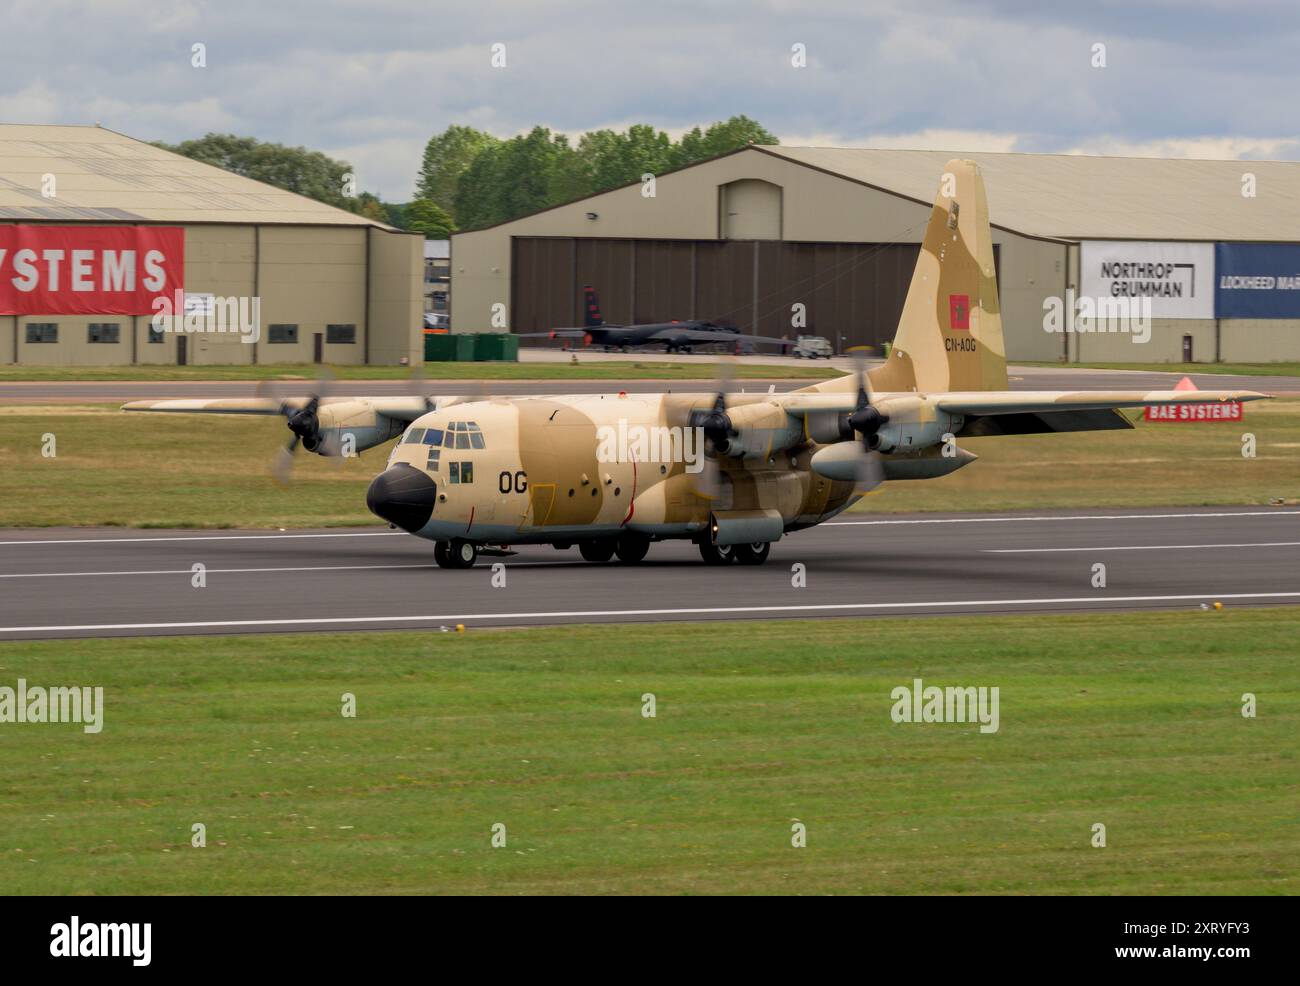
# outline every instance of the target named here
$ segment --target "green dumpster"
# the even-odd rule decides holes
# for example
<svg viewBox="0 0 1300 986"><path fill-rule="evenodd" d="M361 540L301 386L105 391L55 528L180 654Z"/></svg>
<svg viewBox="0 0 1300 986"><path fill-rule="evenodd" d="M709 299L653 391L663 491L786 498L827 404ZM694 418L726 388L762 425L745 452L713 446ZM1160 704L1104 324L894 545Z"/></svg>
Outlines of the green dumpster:
<svg viewBox="0 0 1300 986"><path fill-rule="evenodd" d="M479 361L517 361L518 355L518 337L508 333L482 333L477 336L474 358Z"/></svg>

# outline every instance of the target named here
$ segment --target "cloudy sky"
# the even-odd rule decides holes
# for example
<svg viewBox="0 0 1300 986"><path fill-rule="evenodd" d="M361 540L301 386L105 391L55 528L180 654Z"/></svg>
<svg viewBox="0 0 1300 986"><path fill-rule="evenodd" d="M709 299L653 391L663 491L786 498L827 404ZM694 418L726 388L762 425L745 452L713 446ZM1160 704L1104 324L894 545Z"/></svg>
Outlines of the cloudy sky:
<svg viewBox="0 0 1300 986"><path fill-rule="evenodd" d="M720 0L555 0L505 3L488 0L367 0L350 4L325 0L8 0L0 46L0 122L95 123L144 139L180 140L216 130L321 149L354 164L361 186L394 201L408 198L425 140L451 123L471 124L505 137L539 123L568 132L647 121L673 133L742 112L756 118L787 143L1252 158L1300 158L1300 6L1292 0L1127 0L1120 2L781 0L745 3ZM191 66L194 44L206 47L206 67ZM505 45L505 68L492 67L492 46ZM806 49L806 68L791 65L794 45ZM1092 67L1098 44L1105 45L1105 68Z"/></svg>

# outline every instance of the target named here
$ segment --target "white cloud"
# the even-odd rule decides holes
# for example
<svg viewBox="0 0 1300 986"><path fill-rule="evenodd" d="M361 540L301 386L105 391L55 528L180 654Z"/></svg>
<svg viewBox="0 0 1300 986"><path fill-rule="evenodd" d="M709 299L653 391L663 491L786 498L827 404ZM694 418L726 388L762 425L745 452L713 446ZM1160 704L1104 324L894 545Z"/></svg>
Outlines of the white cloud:
<svg viewBox="0 0 1300 986"><path fill-rule="evenodd" d="M674 135L743 112L792 143L998 151L1007 150L1216 157L1300 157L1300 111L1294 98L1300 75L1293 53L1300 38L1300 8L1272 3L1266 17L1249 16L1227 2L1171 7L1166 0L1063 6L1021 0L941 1L908 7L879 0L768 0L749 6L694 0L660 0L651 10L631 0L556 0L546 6L490 0L432 8L423 0L318 0L309 7L252 0L10 0L0 61L0 121L103 124L141 138L177 141L217 129L320 149L350 159L364 187L398 200L410 194L424 141L453 122L476 126L506 137L540 123L575 136L588 129L648 122ZM1091 69L1088 56L1095 41L1108 44L1108 68ZM506 43L509 68L490 68L489 45ZM207 44L208 68L190 67L190 45ZM790 44L807 45L808 68L790 66Z"/></svg>

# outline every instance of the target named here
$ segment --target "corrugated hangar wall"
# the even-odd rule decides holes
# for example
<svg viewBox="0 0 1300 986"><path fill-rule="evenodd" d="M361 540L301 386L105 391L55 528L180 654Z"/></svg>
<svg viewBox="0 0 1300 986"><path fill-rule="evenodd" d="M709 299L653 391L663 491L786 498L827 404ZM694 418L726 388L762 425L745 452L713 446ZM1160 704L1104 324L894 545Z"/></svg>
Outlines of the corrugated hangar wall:
<svg viewBox="0 0 1300 986"><path fill-rule="evenodd" d="M913 244L802 243L762 241L693 241L514 237L511 256L513 321L516 332L539 332L582 324L581 301L583 285L597 289L603 316L609 322L627 324L695 318L733 325L742 331L777 338L804 333L822 335L844 345L878 345L892 339L920 247ZM796 303L805 306L806 328L791 325Z"/></svg>
<svg viewBox="0 0 1300 986"><path fill-rule="evenodd" d="M452 235L451 319L455 332L540 332L579 324L580 288L587 283L597 288L606 320L623 323L670 318L729 318L740 328L775 337L792 334L790 306L798 300L808 305L808 332L834 337L843 331L846 343L877 344L891 338L931 206L750 149L659 177L654 199L643 196L639 185L614 190L485 229ZM1013 359L1056 360L1062 353L1061 338L1043 331L1043 297L1064 293L1066 245L993 228L1006 346ZM779 226L762 212L779 204Z"/></svg>

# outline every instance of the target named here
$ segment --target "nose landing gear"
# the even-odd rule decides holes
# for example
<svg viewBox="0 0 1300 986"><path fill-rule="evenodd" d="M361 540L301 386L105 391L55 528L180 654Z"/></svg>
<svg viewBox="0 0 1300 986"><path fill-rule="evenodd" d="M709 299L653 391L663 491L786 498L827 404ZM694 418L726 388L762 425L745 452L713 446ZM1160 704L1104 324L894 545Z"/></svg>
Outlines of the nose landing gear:
<svg viewBox="0 0 1300 986"><path fill-rule="evenodd" d="M473 567L477 559L478 551L477 545L469 541L460 538L449 541L438 541L435 545L434 557L436 562L440 567L452 569L467 569Z"/></svg>

